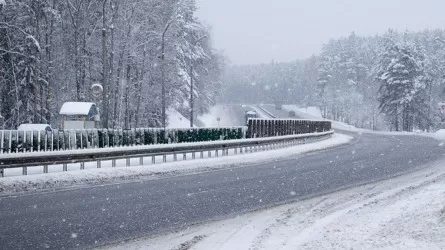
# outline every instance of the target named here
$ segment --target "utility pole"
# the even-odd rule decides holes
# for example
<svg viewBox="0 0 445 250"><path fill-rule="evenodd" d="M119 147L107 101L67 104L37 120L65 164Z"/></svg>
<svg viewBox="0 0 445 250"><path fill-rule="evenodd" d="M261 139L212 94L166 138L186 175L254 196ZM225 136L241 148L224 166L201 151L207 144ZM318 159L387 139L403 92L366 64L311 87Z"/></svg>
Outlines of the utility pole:
<svg viewBox="0 0 445 250"><path fill-rule="evenodd" d="M193 50L198 44L201 41L208 36L206 35L203 36L196 40L192 47L190 51L190 74L189 72L190 78L190 127L193 128L194 124L194 81L193 77L194 73L193 54Z"/></svg>
<svg viewBox="0 0 445 250"><path fill-rule="evenodd" d="M165 77L165 37L167 32L172 24L175 20L176 19L171 19L167 24L164 29L162 36L161 49L161 57L160 55L161 63L161 75L162 87L161 91L162 107L162 125L165 132L166 126L166 98Z"/></svg>
<svg viewBox="0 0 445 250"><path fill-rule="evenodd" d="M103 75L103 90L102 103L103 111L102 109L103 119L103 126L104 128L108 128L109 122L109 100L108 95L109 90L108 77L107 56L107 52L108 54L106 43L107 39L106 28L106 8L107 0L103 0L103 8L102 19L103 23L102 32L102 53Z"/></svg>

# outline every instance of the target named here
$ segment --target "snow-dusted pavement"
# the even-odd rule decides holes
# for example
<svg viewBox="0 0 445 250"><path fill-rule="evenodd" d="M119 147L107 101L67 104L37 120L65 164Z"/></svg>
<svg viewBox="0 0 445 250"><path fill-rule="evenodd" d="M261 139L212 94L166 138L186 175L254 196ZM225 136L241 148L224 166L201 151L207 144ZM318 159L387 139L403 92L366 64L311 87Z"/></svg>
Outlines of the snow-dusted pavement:
<svg viewBox="0 0 445 250"><path fill-rule="evenodd" d="M97 169L95 163L86 164L87 169L80 171L78 164L71 164L68 172L61 172L61 166L51 166L53 172L46 174L42 174L42 167L32 167L27 170L36 174L22 176L20 168L8 169L7 174L13 173L14 175L4 178L0 178L0 194L22 192L56 188L60 188L96 184L104 184L116 181L127 181L144 178L158 178L162 177L197 173L230 168L235 165L239 166L243 165L260 163L272 159L277 159L331 148L343 145L349 143L353 138L350 136L342 134L334 134L330 139L291 147L263 152L259 152L235 155L231 150L229 156L216 158L208 158L206 153L204 159L191 160L187 161L181 160L174 162L172 158L168 163L150 164L142 166L138 165L138 159L132 159L133 166L112 168L110 161L105 161L101 169ZM61 153L74 154L81 154L86 151L79 150L74 152L65 151ZM117 162L118 166L125 166L125 161L121 160ZM93 149L89 151L99 151L97 152L114 149ZM189 154L187 159L191 159L191 154ZM39 153L39 155L45 155L46 153ZM150 162L149 158L144 162ZM163 161L158 158L157 162Z"/></svg>
<svg viewBox="0 0 445 250"><path fill-rule="evenodd" d="M445 162L435 163L431 168L393 179L354 188L266 210L251 213L230 219L187 229L179 232L153 238L142 239L111 247L113 249L227 249L367 249L445 249Z"/></svg>
<svg viewBox="0 0 445 250"><path fill-rule="evenodd" d="M253 248L275 248L284 242L292 249L326 246L317 244L343 243L342 237L358 238L349 232L357 232L357 236L366 238L366 233L372 236L378 234L366 229L381 230L376 226L368 226L367 222L380 222L386 225L398 225L388 217L386 224L381 213L365 209L374 206L383 210L398 198L422 189L408 187L416 184L415 179L408 179L405 185L399 184L383 186L379 184L373 189L349 192L329 198L326 194L422 170L444 157L444 144L431 138L419 136L394 136L362 133L357 135L355 140L346 145L314 153L295 155L295 151L284 157L280 157L281 150L274 152L270 151L255 163L242 164L232 163L218 169L190 174L181 173L145 175L138 179L114 179L114 184L100 185L84 185L76 188L7 196L0 196L0 225L7 225L0 228L0 249L38 249L42 248L59 249L96 247L181 230L213 221L228 219L233 223L222 222L196 229L198 234L183 239L176 234L166 240L159 239L160 246L142 246L149 249L164 249L162 244L173 244L174 248L184 243L181 250L194 243L216 244L215 248L236 246L240 249ZM417 178L422 184L429 173L440 174L430 170ZM134 171L135 177L142 168L135 167L117 171ZM315 198L281 208L270 207L298 202L310 198ZM193 162L205 168L209 161ZM263 213L245 214L262 209L270 209ZM331 237L331 241L318 241L324 237ZM130 249L135 247L123 245L118 247ZM433 197L428 201L443 201ZM364 244L368 240L361 240L356 244ZM349 226L358 230L346 231ZM418 228L406 226L405 230ZM231 157L219 159L226 161Z"/></svg>

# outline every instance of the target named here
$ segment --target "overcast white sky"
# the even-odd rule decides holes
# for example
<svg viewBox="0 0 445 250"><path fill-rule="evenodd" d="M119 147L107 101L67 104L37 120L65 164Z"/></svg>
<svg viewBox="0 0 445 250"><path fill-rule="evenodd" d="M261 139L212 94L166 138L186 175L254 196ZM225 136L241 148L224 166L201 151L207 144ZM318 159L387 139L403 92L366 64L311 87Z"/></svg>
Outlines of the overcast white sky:
<svg viewBox="0 0 445 250"><path fill-rule="evenodd" d="M198 15L205 24L212 26L213 40L216 48L223 50L233 64L264 63L274 60L283 62L307 57L320 52L321 46L331 38L347 36L353 31L360 35L373 35L379 33L383 33L390 28L401 30L415 30L445 28L445 0L197 0L199 8Z"/></svg>

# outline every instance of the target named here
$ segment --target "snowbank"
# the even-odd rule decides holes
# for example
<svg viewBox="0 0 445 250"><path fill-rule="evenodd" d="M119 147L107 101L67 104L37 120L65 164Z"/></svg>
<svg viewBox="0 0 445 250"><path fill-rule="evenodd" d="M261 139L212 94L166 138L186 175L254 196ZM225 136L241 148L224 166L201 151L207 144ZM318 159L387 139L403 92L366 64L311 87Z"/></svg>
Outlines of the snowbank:
<svg viewBox="0 0 445 250"><path fill-rule="evenodd" d="M161 177L168 175L173 175L195 173L233 167L240 167L244 165L256 163L262 163L269 161L273 161L285 157L329 148L349 143L352 139L352 137L340 134L334 134L332 138L327 140L295 146L283 149L270 151L216 158L202 159L189 161L175 162L143 166L93 169L78 171L52 173L0 178L0 193L6 193L19 192L42 189L66 187L75 185L96 184L100 184L114 181L131 180L140 178Z"/></svg>
<svg viewBox="0 0 445 250"><path fill-rule="evenodd" d="M444 140L445 142L445 129L441 129L439 130L435 133L431 135L433 137L440 140Z"/></svg>
<svg viewBox="0 0 445 250"><path fill-rule="evenodd" d="M445 170L442 162L420 171L393 179L346 190L266 210L247 214L231 219L190 228L183 231L153 238L141 239L113 247L110 249L177 249L185 245L195 250L202 249L377 249L445 249Z"/></svg>
<svg viewBox="0 0 445 250"><path fill-rule="evenodd" d="M300 108L299 106L295 105L283 105L283 109L287 111L294 111L298 117L302 118L303 119L318 120L323 119L322 114L319 108L315 107ZM365 132L365 130L354 127L356 126L349 125L345 123L336 121L331 121L332 123L332 128L336 130L339 130L353 132Z"/></svg>
<svg viewBox="0 0 445 250"><path fill-rule="evenodd" d="M307 119L323 119L322 114L319 108L315 107L310 107L302 108L296 105L283 105L283 109L287 111L294 111L304 118Z"/></svg>
<svg viewBox="0 0 445 250"><path fill-rule="evenodd" d="M204 127L226 127L237 126L241 125L237 122L237 119L234 119L233 115L234 115L230 105L216 105L211 108L209 113L199 116L198 118L204 125ZM218 120L219 117L219 122Z"/></svg>

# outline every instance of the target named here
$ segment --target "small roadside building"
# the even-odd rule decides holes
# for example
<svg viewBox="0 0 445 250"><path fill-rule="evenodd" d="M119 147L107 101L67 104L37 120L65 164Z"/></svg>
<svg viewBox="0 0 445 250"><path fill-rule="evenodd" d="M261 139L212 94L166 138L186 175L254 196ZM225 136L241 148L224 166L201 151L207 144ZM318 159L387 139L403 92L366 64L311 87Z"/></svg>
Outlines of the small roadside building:
<svg viewBox="0 0 445 250"><path fill-rule="evenodd" d="M59 113L62 117L62 130L73 129L93 129L98 127L100 120L100 116L99 111L95 103L85 102L67 102L62 105Z"/></svg>

